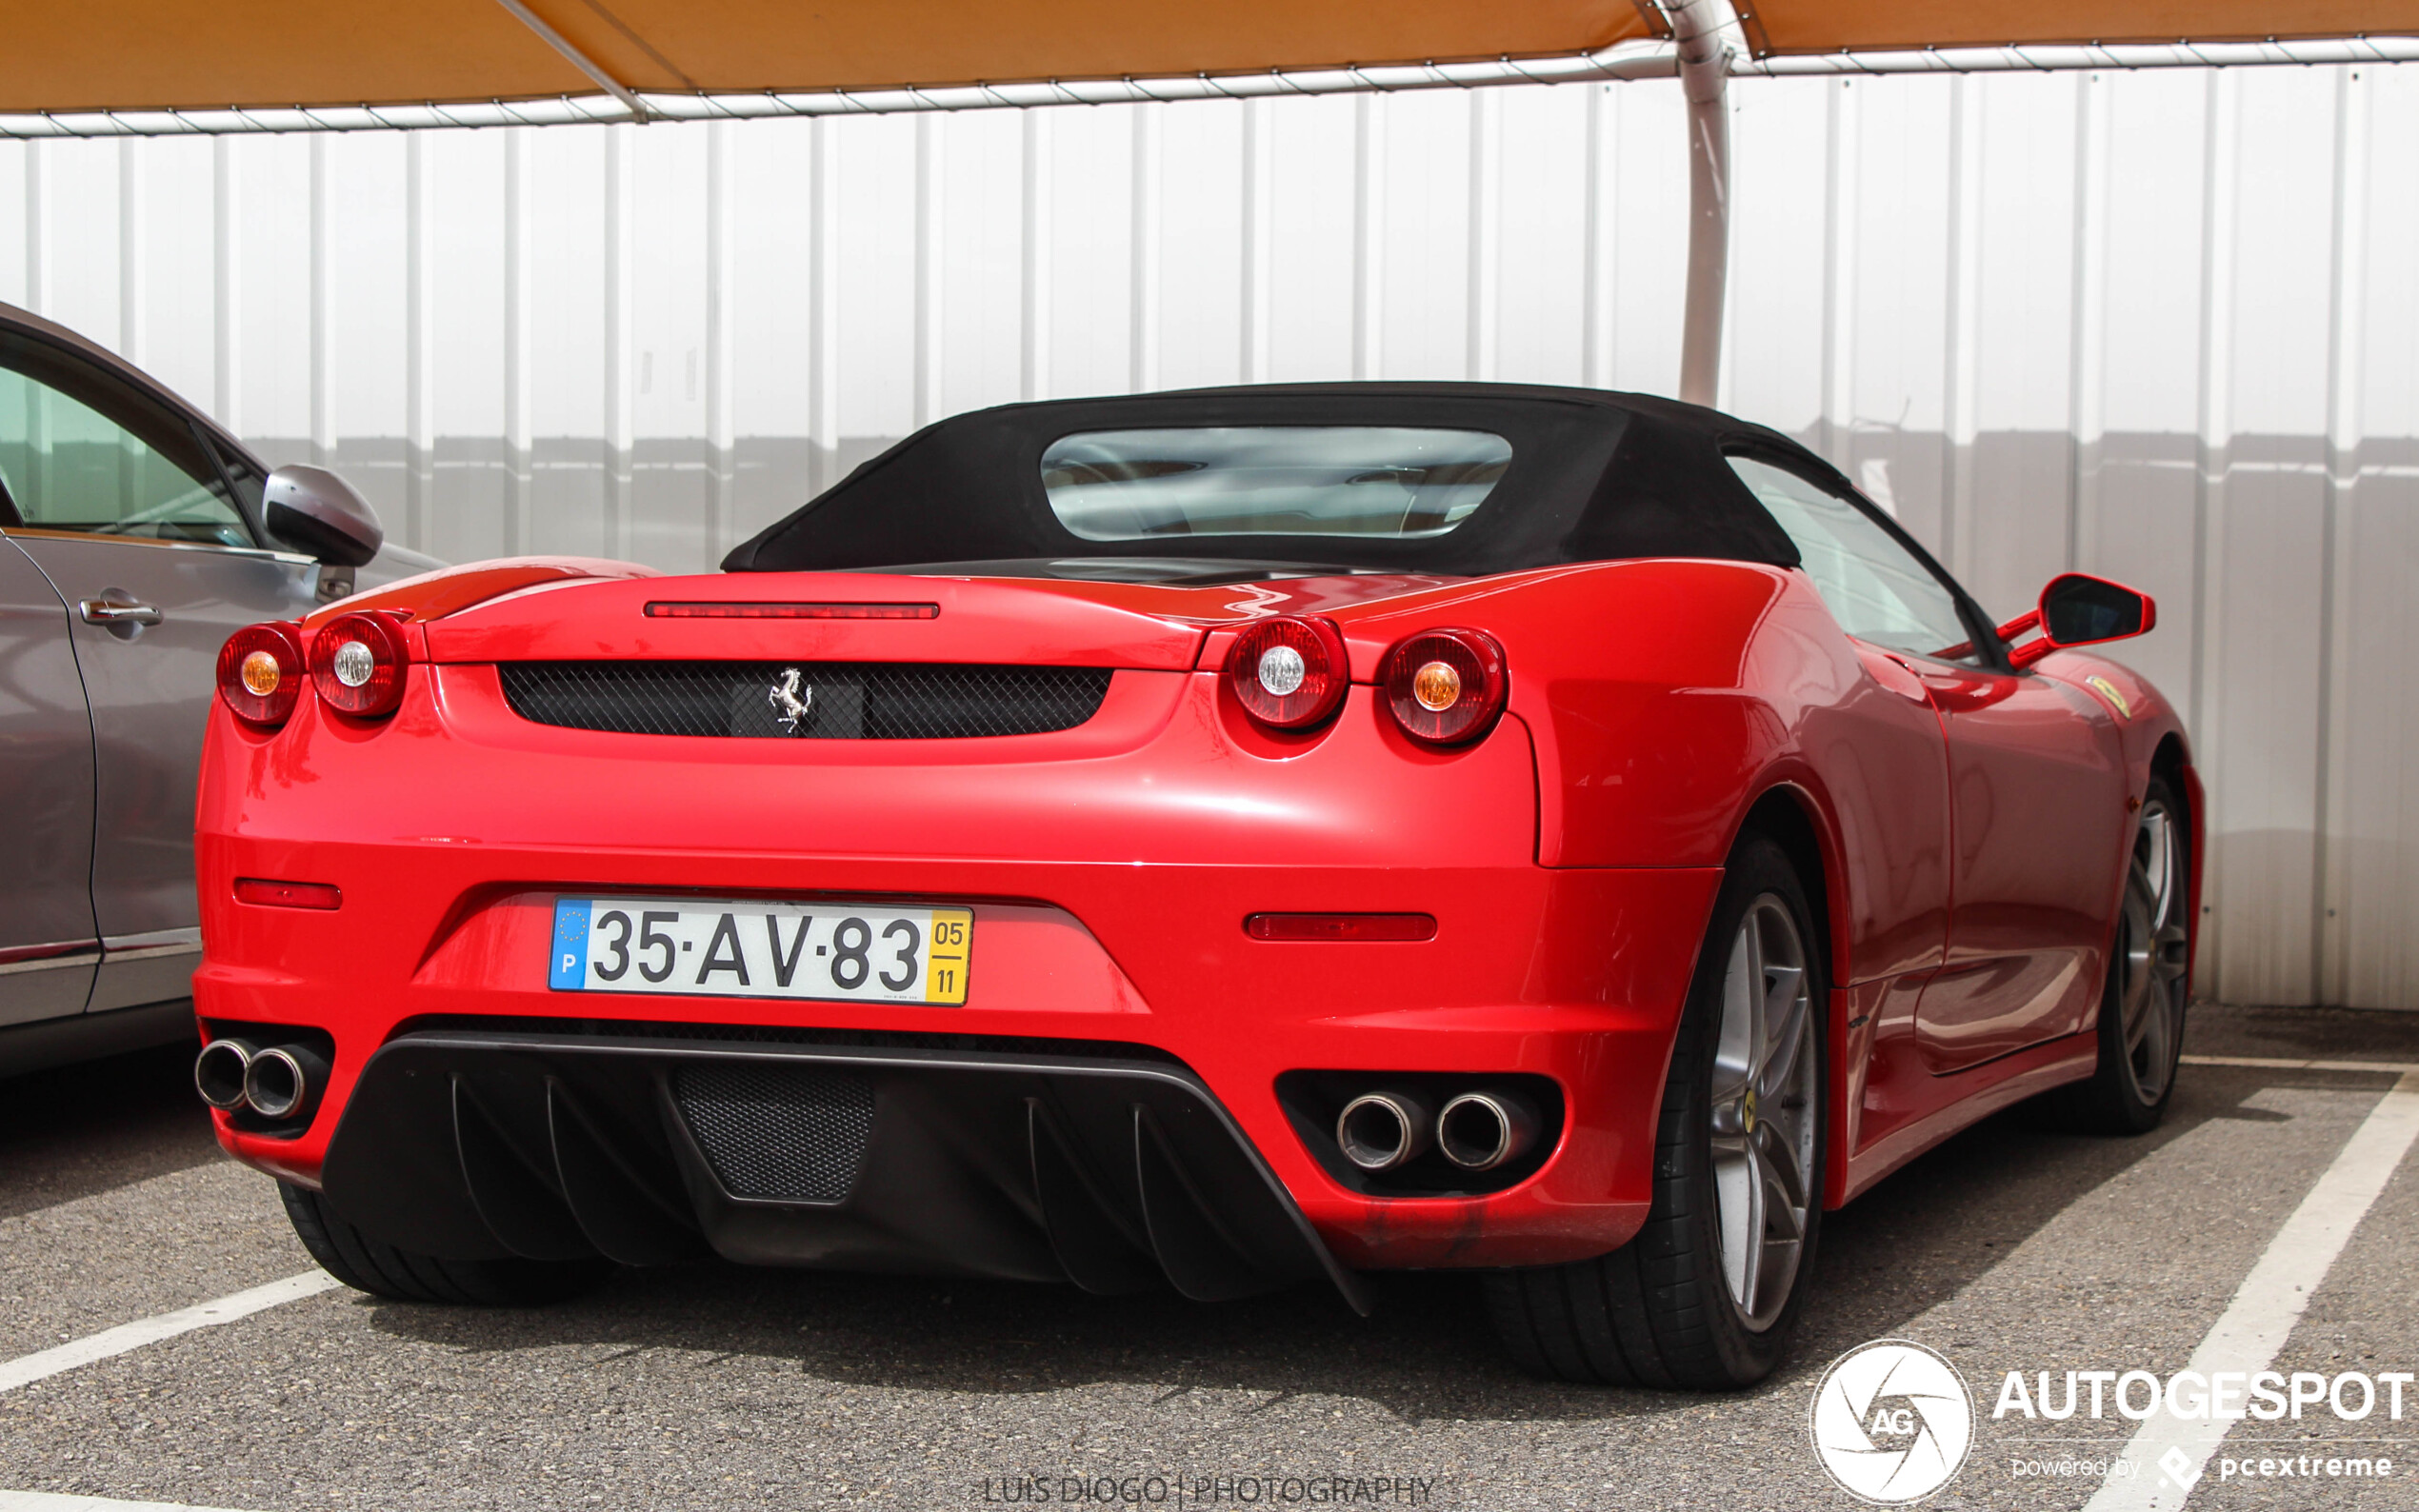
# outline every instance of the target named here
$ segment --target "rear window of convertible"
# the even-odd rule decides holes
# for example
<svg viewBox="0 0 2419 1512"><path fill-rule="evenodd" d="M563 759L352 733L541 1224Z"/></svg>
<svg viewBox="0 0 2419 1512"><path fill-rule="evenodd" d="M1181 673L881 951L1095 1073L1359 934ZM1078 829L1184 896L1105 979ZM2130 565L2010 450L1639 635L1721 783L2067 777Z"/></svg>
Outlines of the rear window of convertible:
<svg viewBox="0 0 2419 1512"><path fill-rule="evenodd" d="M1504 475L1513 454L1509 442L1491 432L1441 428L1351 426L1255 426L1101 430L1064 435L1046 448L1040 468L1050 506L1065 528L1086 540L1121 541L1200 535L1301 535L1418 538L1446 534L1477 510Z"/></svg>

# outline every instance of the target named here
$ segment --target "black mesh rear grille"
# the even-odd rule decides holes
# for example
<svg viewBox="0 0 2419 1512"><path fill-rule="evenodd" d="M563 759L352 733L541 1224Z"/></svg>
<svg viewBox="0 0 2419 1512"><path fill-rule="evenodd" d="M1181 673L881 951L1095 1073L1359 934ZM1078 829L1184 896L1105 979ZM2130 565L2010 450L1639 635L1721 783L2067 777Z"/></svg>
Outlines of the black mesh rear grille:
<svg viewBox="0 0 2419 1512"><path fill-rule="evenodd" d="M815 1067L734 1065L682 1068L673 1078L674 1101L724 1187L735 1198L834 1204L849 1196L863 1166L873 1123L874 1098L870 1081L854 1073Z"/></svg>
<svg viewBox="0 0 2419 1512"><path fill-rule="evenodd" d="M630 661L502 664L499 668L508 703L518 716L537 723L589 730L636 734L841 739L940 739L1047 733L1081 726L1098 710L1112 674L1108 668L969 665Z"/></svg>

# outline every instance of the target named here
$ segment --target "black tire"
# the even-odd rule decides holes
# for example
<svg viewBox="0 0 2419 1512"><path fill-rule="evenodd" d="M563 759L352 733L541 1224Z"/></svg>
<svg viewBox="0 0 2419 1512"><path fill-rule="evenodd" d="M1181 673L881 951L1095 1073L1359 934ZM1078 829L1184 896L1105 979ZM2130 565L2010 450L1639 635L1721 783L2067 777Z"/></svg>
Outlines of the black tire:
<svg viewBox="0 0 2419 1512"><path fill-rule="evenodd" d="M280 1181L280 1193L289 1218L301 1242L322 1268L347 1286L393 1301L490 1306L527 1306L559 1302L593 1289L616 1268L608 1261L540 1262L523 1259L450 1260L406 1251L371 1239L335 1214L316 1191Z"/></svg>
<svg viewBox="0 0 2419 1512"><path fill-rule="evenodd" d="M1742 838L1728 865L1682 1015L1660 1110L1651 1211L1631 1243L1605 1256L1561 1265L1500 1272L1485 1278L1490 1320L1517 1364L1532 1374L1569 1382L1670 1389L1730 1390L1755 1385L1778 1366L1797 1320L1814 1261L1829 1135L1823 1088L1828 1086L1828 972L1803 884L1786 854L1769 839L1751 833ZM1731 957L1752 912L1769 921L1774 905L1785 911L1800 941L1806 1031L1798 1055L1811 1057L1810 1066L1786 1076L1794 1100L1775 1104L1799 1115L1783 1138L1798 1152L1802 1217L1783 1204L1798 1231L1784 1299L1749 1311L1736 1295L1722 1239L1722 1199L1716 1179L1715 1121L1722 1107L1744 1106L1744 1132L1725 1131L1732 1145L1759 1144L1756 1101L1717 1104L1714 1082ZM1752 1279L1746 1283L1753 1297L1768 1296ZM1759 1084L1752 1072L1736 1084Z"/></svg>
<svg viewBox="0 0 2419 1512"><path fill-rule="evenodd" d="M2149 784L2135 823L2123 904L2112 941L2096 1024L2098 1059L2091 1078L2045 1093L2028 1107L2033 1123L2063 1131L2127 1136L2145 1134L2158 1125L2172 1096L2189 1007L2190 829L2188 813L2165 780L2153 777ZM2164 844L2152 838L2163 828Z"/></svg>

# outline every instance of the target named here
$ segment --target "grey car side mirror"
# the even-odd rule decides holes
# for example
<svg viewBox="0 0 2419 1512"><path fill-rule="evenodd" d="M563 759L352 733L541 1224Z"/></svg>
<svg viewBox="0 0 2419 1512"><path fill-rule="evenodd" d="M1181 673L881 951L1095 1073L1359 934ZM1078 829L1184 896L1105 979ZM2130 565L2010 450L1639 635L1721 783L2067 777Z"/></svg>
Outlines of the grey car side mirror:
<svg viewBox="0 0 2419 1512"><path fill-rule="evenodd" d="M295 465L277 468L267 479L264 493L265 523L270 533L331 567L358 567L374 559L384 541L383 527L371 505L335 472L310 466Z"/></svg>

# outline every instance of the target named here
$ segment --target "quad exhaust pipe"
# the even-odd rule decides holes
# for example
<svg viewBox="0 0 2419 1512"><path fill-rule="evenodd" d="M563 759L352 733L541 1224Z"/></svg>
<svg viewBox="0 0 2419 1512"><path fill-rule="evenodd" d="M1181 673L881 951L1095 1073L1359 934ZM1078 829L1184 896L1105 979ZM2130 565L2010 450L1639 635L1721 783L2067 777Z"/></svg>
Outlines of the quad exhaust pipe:
<svg viewBox="0 0 2419 1512"><path fill-rule="evenodd" d="M1417 1093L1404 1090L1379 1090L1353 1099L1339 1114L1336 1128L1337 1143L1348 1160L1361 1169L1374 1173L1395 1169L1426 1153L1433 1138L1433 1103Z"/></svg>
<svg viewBox="0 0 2419 1512"><path fill-rule="evenodd" d="M209 1043L196 1059L193 1075L197 1090L207 1104L225 1112L250 1111L270 1120L290 1119L310 1106L325 1083L330 1068L325 1059L307 1045L291 1044L263 1048L239 1038L222 1038Z"/></svg>
<svg viewBox="0 0 2419 1512"><path fill-rule="evenodd" d="M302 1045L284 1045L260 1051L252 1057L245 1076L245 1095L253 1110L264 1117L278 1121L296 1115L306 1107L325 1081L328 1065L315 1052Z"/></svg>
<svg viewBox="0 0 2419 1512"><path fill-rule="evenodd" d="M1436 1139L1441 1152L1456 1165L1473 1172L1489 1171L1518 1158L1532 1145L1541 1124L1534 1106L1521 1094L1500 1089L1482 1089L1462 1094L1449 1102L1438 1116Z"/></svg>
<svg viewBox="0 0 2419 1512"><path fill-rule="evenodd" d="M198 1093L207 1104L221 1111L237 1111L247 1105L245 1084L255 1050L250 1043L233 1037L213 1040L201 1049L194 1065L194 1080Z"/></svg>
<svg viewBox="0 0 2419 1512"><path fill-rule="evenodd" d="M1457 1095L1437 1111L1431 1099L1408 1089L1379 1089L1352 1099L1339 1114L1334 1133L1341 1152L1354 1166L1373 1174L1398 1169L1434 1147L1455 1165L1471 1172L1490 1171L1517 1159L1533 1145L1542 1122L1532 1103L1524 1095L1505 1089L1484 1088Z"/></svg>

